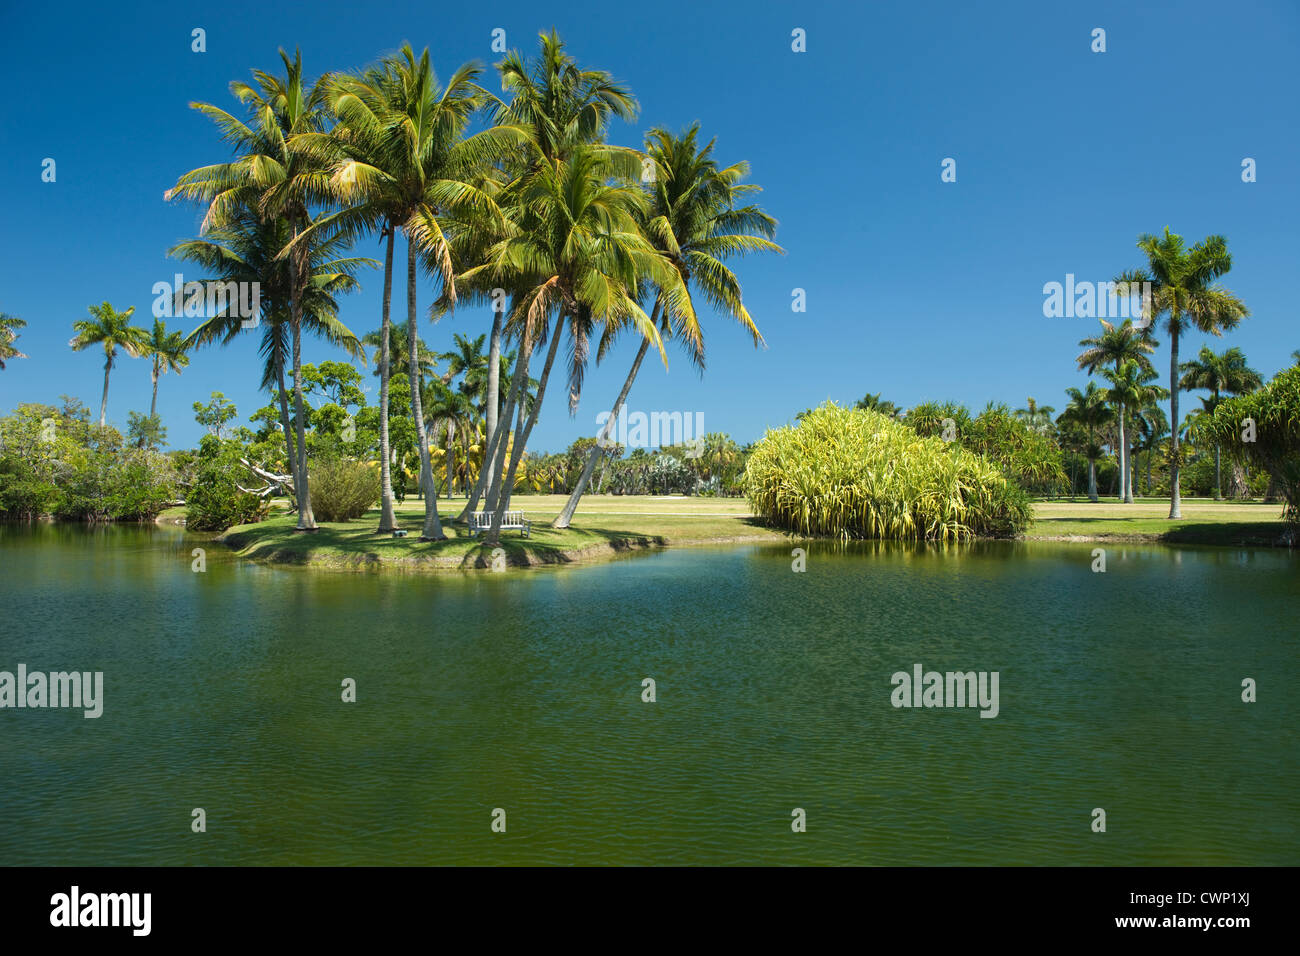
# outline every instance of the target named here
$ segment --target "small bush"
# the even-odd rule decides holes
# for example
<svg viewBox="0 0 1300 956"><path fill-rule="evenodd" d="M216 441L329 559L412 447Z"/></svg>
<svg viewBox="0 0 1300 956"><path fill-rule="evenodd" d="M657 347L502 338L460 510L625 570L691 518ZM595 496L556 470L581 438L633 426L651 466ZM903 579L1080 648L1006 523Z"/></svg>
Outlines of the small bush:
<svg viewBox="0 0 1300 956"><path fill-rule="evenodd" d="M318 519L334 522L344 522L361 516L378 502L381 493L379 472L366 463L341 458L309 462L309 484L312 509Z"/></svg>

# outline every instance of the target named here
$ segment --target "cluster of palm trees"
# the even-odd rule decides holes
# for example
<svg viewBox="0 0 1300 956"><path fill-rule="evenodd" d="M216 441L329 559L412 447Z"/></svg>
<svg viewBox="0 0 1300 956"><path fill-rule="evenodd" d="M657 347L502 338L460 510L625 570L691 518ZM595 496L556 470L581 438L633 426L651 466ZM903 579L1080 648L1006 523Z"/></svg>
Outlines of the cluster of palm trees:
<svg viewBox="0 0 1300 956"><path fill-rule="evenodd" d="M720 166L694 126L679 134L652 129L643 152L606 143L609 122L636 116L637 100L608 73L579 67L553 32L541 35L538 55L528 60L512 51L497 65L502 97L479 85L480 67L469 63L440 83L425 51L418 56L409 45L358 72L329 74L307 84L300 58L282 53L284 76L255 71L255 84L231 84L247 115L242 119L207 103L194 106L214 120L236 157L183 174L168 196L205 203L204 236L172 251L205 267L211 280L260 281L264 387L278 386L300 530L313 530L302 415L301 344L303 333L321 335L358 356L363 342L338 322L336 296L355 287L355 274L370 261L341 255L363 235L378 236L384 248L384 289L376 358L380 377L381 533L395 529L387 394L397 338L390 311L397 234L405 238L407 318L403 330L425 510L422 539L442 539L428 421L454 436L465 420L465 402L478 402L484 412L483 459L461 518L481 508L494 516L487 542L494 543L564 337L570 410L576 408L592 348L600 359L624 332L639 337L640 348L616 407L624 402L646 352L677 338L693 362L703 367L703 337L692 296L698 292L719 311L732 316L762 342L725 258L754 251L774 250L775 221L744 198L758 187L742 183L747 165ZM417 289L421 271L436 283L429 314L436 320L466 301L492 306L487 361L455 389L422 388ZM187 343L230 342L245 325L229 314L208 318ZM292 374L297 443L291 439L285 371ZM510 343L517 354L506 386L500 358ZM529 401L530 370L544 348L534 397ZM433 416L422 407L431 397L439 407ZM567 526L572 506L556 522Z"/></svg>
<svg viewBox="0 0 1300 956"><path fill-rule="evenodd" d="M1180 439L1190 428L1179 420L1179 392L1204 388L1212 393L1203 402L1205 412L1212 412L1226 394L1244 394L1261 386L1261 376L1247 366L1244 355L1235 347L1218 354L1203 346L1196 361L1179 363L1179 338L1191 329L1221 337L1251 313L1240 299L1218 281L1232 267L1225 237L1213 235L1190 247L1167 227L1161 235L1143 234L1136 244L1147 260L1146 266L1123 273L1115 280L1121 291L1135 290L1150 282L1151 302L1140 326L1127 319L1120 326L1102 320L1103 332L1078 343L1085 349L1076 359L1079 368L1091 374L1099 371L1110 387L1102 388L1090 380L1085 389L1067 389L1070 403L1058 421L1064 428L1076 430L1084 439L1083 450L1089 462L1089 498L1098 501L1095 463L1101 452L1096 438L1104 427L1114 424L1120 469L1120 499L1127 504L1133 502L1133 452L1137 437L1148 454L1148 466L1157 441L1169 433L1170 519L1180 518ZM1163 316L1170 343L1169 388L1154 384L1159 377L1148 357L1159 347L1153 336L1156 319ZM1216 445L1215 497L1221 497L1220 451ZM1156 402L1170 401L1170 413L1167 420Z"/></svg>
<svg viewBox="0 0 1300 956"><path fill-rule="evenodd" d="M156 318L151 330L131 324L134 306L118 312L108 301L88 307L89 318L75 321L73 327L75 334L68 344L75 352L99 345L105 356L103 387L99 421L100 428L106 425L107 405L111 372L115 365L119 351L133 358L147 357L151 360L152 399L150 417L156 417L159 377L169 371L180 374L189 362L189 346L181 332L168 330L164 321Z"/></svg>

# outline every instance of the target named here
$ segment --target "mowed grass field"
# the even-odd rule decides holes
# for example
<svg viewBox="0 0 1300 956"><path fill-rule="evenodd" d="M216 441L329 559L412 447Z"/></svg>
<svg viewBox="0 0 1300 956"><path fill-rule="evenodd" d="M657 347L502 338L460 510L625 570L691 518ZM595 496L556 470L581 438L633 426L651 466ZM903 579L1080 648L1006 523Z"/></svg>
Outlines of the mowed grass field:
<svg viewBox="0 0 1300 956"><path fill-rule="evenodd" d="M532 523L530 538L515 530L502 531L501 544L508 565L560 564L601 558L636 549L711 543L784 541L787 536L753 518L746 499L657 496L584 496L570 528L559 531L548 526L568 499L561 495L518 495L511 508L524 511ZM424 503L412 497L397 506L397 525L409 533L404 539L375 533L379 512L374 509L358 520L341 523L320 522L320 531L310 534L295 533L296 519L283 501L277 502L267 522L232 529L221 538L244 557L275 562L357 568L391 565L397 567L460 569L488 567L492 552L454 521L466 503L462 496L438 501L446 541L419 542ZM1168 500L1148 499L1129 505L1107 498L1095 504L1083 500L1036 502L1035 521L1025 536L1032 540L1156 541L1193 544L1240 545L1277 543L1285 531L1280 505L1183 500L1181 521L1168 521Z"/></svg>

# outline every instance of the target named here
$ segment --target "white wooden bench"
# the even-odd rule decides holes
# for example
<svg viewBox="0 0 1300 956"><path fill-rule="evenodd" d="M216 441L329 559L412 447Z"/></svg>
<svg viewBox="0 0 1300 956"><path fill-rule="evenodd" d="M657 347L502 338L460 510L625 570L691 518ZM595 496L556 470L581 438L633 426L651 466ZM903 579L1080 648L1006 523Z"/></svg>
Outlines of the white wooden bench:
<svg viewBox="0 0 1300 956"><path fill-rule="evenodd" d="M521 530L524 537L530 537L530 522L524 515L523 510L505 511L500 530ZM490 530L494 513L488 512L476 512L469 515L469 529L472 536L476 536Z"/></svg>

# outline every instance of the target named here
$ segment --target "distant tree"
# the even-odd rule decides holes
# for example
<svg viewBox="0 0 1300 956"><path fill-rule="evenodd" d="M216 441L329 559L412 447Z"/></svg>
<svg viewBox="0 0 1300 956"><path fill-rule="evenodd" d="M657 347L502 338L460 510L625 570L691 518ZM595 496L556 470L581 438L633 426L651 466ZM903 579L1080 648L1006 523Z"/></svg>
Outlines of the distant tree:
<svg viewBox="0 0 1300 956"><path fill-rule="evenodd" d="M1061 419L1080 428L1087 436L1087 443L1084 450L1089 466L1089 480L1088 495L1091 502L1099 501L1096 477L1096 460L1101 456L1101 449L1096 440L1096 431L1113 420L1113 412L1108 405L1105 392L1098 387L1095 382L1089 381L1084 391L1072 387L1066 390L1070 403L1061 415Z"/></svg>
<svg viewBox="0 0 1300 956"><path fill-rule="evenodd" d="M148 351L148 335L144 329L131 325L131 317L134 311L134 305L123 312L116 311L107 300L100 305L88 307L92 319L75 321L72 326L77 334L69 341L69 347L76 351L81 351L93 345L101 345L105 353L104 382L99 423L102 428L105 424L110 375L119 348L131 357L139 357Z"/></svg>
<svg viewBox="0 0 1300 956"><path fill-rule="evenodd" d="M151 376L152 386L152 397L150 417L155 417L159 378L170 370L179 375L189 363L189 344L181 331L169 332L162 320L156 318L146 344L146 353L152 360Z"/></svg>
<svg viewBox="0 0 1300 956"><path fill-rule="evenodd" d="M881 393L869 393L855 403L855 408L875 411L894 419L902 419L902 409L893 402L881 399Z"/></svg>
<svg viewBox="0 0 1300 956"><path fill-rule="evenodd" d="M26 327L25 320L6 313L0 313L0 370L4 370L6 360L13 358L26 358L26 355L17 350L14 344L19 334L17 330Z"/></svg>
<svg viewBox="0 0 1300 956"><path fill-rule="evenodd" d="M192 403L196 422L208 429L209 433L220 439L225 437L227 423L236 417L237 411L235 404L227 400L221 392L214 391L207 406L199 402Z"/></svg>
<svg viewBox="0 0 1300 956"><path fill-rule="evenodd" d="M147 416L131 410L128 414L128 442L135 447L143 449L156 449L166 444L166 429L162 424L161 417L155 414Z"/></svg>

